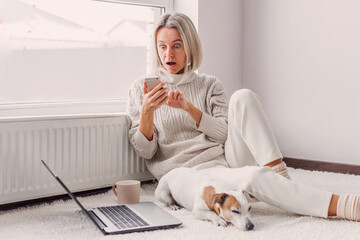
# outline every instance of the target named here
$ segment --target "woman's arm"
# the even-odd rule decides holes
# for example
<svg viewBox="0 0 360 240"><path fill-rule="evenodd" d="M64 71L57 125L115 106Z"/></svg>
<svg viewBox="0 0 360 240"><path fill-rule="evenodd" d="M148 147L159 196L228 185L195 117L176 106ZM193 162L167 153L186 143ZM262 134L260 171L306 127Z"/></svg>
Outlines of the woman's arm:
<svg viewBox="0 0 360 240"><path fill-rule="evenodd" d="M188 108L186 109L184 109L192 118L196 123L197 127L200 125L201 119L203 114L202 111L201 111L195 107L189 102L188 103Z"/></svg>
<svg viewBox="0 0 360 240"><path fill-rule="evenodd" d="M185 99L183 93L177 91L173 91L169 92L168 106L176 108L180 108L189 113L189 114L196 123L197 130L203 132L212 139L217 142L225 143L227 136L227 119L228 103L227 94L225 89L220 81L216 80L209 86L208 93L206 97L207 113L205 113L198 109Z"/></svg>
<svg viewBox="0 0 360 240"><path fill-rule="evenodd" d="M158 139L156 130L153 125L153 114L147 115L149 112L148 104L145 105L144 102L148 102L152 106L151 102L154 102L148 99L152 96L153 98L155 94L144 94L143 83L143 79L138 79L130 88L128 97L127 110L127 114L129 118L129 139L137 154L142 157L146 159L151 159L157 151L158 147Z"/></svg>
<svg viewBox="0 0 360 240"><path fill-rule="evenodd" d="M177 91L173 91L169 92L168 105L169 106L175 108L180 108L187 112L192 118L196 123L197 126L199 126L201 119L202 115L202 111L201 111L195 107L189 102L185 99L184 94L176 90Z"/></svg>
<svg viewBox="0 0 360 240"><path fill-rule="evenodd" d="M145 83L144 81L143 88L143 101L141 110L140 123L139 128L140 130L146 138L150 141L153 139L154 130L153 129L154 111L157 109L168 100L168 91L167 87L164 87L165 82L162 82L149 91L148 91Z"/></svg>
<svg viewBox="0 0 360 240"><path fill-rule="evenodd" d="M201 122L197 130L204 132L208 136L216 142L225 143L227 138L228 124L228 100L227 93L224 86L220 80L216 79L210 86L207 93L206 98L207 113L203 113L202 117Z"/></svg>

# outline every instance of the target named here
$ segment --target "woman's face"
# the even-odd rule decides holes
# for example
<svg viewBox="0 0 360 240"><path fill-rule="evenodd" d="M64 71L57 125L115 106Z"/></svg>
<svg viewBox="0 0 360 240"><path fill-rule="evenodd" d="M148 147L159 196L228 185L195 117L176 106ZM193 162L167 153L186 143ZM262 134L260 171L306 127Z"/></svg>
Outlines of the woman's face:
<svg viewBox="0 0 360 240"><path fill-rule="evenodd" d="M163 27L157 31L156 39L157 41L157 51L160 58L162 64L166 70L170 73L174 74L178 73L183 70L186 64L186 55L182 40L179 33L177 29L173 28L169 28Z"/></svg>

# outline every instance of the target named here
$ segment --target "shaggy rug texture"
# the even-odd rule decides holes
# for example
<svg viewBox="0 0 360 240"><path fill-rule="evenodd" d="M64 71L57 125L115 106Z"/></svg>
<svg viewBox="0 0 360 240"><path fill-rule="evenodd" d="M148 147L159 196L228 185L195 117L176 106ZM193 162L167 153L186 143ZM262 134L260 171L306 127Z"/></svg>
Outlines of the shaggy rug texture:
<svg viewBox="0 0 360 240"><path fill-rule="evenodd" d="M171 211L156 201L154 197L155 184L143 184L141 192L141 201L154 201L178 218L183 222L182 226L172 229L130 234L105 236L98 229L79 209L77 205L72 200L52 202L30 207L0 212L0 239L8 240L13 239L19 240L24 239L29 240L34 239L38 240L61 239L92 240L111 239L134 240L163 240L174 239L189 240L232 239L250 240L269 239L307 239L314 239L318 240L327 239L360 239L360 222L351 222L334 218L328 219L296 215L268 205L262 202L252 203L252 219L256 227L253 231L243 232L233 226L223 227L214 226L212 223L195 219L190 212L184 209L176 211ZM308 171L289 168L289 173L293 180L331 191L335 193L353 193L360 194L360 176ZM79 198L86 208L117 204L113 192L109 191L103 194Z"/></svg>

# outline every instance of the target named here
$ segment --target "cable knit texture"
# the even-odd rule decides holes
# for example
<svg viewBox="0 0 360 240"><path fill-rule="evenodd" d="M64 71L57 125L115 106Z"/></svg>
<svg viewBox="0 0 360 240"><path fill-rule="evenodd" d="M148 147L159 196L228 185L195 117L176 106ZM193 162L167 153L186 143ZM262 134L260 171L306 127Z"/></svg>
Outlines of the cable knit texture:
<svg viewBox="0 0 360 240"><path fill-rule="evenodd" d="M203 112L200 124L198 128L195 122L188 113L180 109L171 108L165 104L155 111L154 116L154 135L152 141L148 141L144 135L139 131L139 125L143 96L143 88L144 76L136 80L132 85L129 92L128 100L127 113L130 119L129 139L138 155L145 158L147 166L151 173L158 179L171 170L178 167L192 167L215 159L224 154L224 144L227 137L227 120L228 102L226 90L221 82L216 78L210 75L193 73L185 75L190 79L174 82L174 79L165 74L161 74L160 79L165 82L170 91L178 90L184 94L186 100L190 102L197 108Z"/></svg>

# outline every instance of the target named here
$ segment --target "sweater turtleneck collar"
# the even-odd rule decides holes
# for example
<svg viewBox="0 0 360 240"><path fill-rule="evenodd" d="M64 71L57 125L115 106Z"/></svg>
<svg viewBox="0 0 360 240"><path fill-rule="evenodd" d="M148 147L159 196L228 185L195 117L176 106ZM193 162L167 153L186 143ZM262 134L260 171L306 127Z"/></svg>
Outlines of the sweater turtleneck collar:
<svg viewBox="0 0 360 240"><path fill-rule="evenodd" d="M196 75L195 72L189 72L181 74L174 74L170 73L163 68L162 67L157 70L160 80L176 85L180 85L188 83L194 80Z"/></svg>

